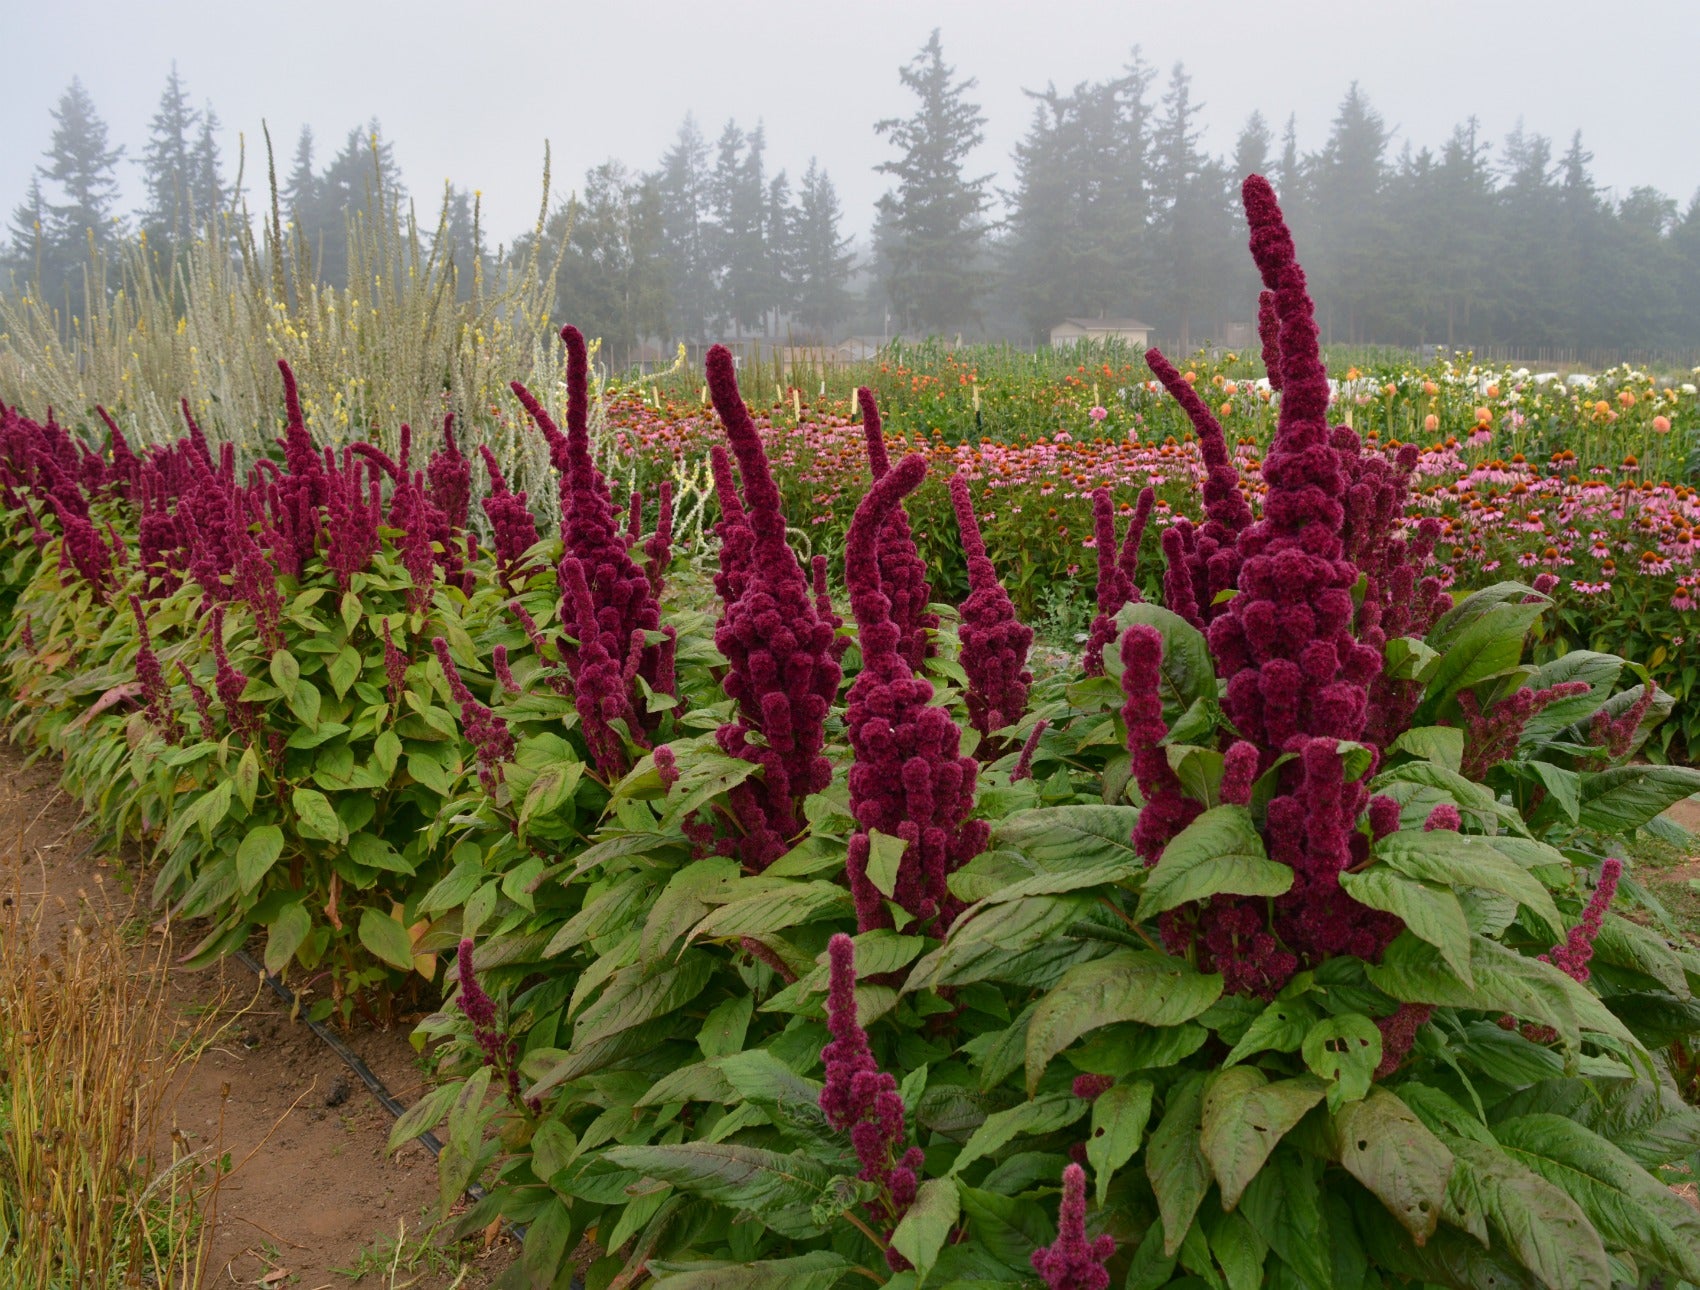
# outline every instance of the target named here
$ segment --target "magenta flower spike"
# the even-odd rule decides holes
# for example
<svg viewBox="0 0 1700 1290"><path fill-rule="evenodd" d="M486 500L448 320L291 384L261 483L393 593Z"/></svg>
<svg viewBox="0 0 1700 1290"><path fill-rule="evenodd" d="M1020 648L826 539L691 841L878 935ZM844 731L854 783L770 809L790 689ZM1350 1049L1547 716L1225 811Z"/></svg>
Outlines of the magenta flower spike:
<svg viewBox="0 0 1700 1290"><path fill-rule="evenodd" d="M910 664L917 672L935 651L930 633L939 626L938 616L927 609L931 599L924 561L920 558L905 509L898 505L880 536L879 557L881 586L891 603L891 616L900 631L899 652ZM857 393L873 481L878 482L890 468L880 415L871 389L859 387Z"/></svg>
<svg viewBox="0 0 1700 1290"><path fill-rule="evenodd" d="M738 718L721 726L716 736L724 753L761 765L762 775L737 786L730 801L743 835L722 844L752 870L761 870L785 852L802 827L802 800L830 783L831 769L823 754L825 719L842 677L834 646L835 626L818 615L804 570L788 543L779 494L758 432L738 389L731 353L722 346L714 346L706 358L709 390L743 483L742 499L733 484L730 460L717 444L713 462L721 509L721 572L715 579L725 601L714 641L729 665L724 692L738 704Z"/></svg>
<svg viewBox="0 0 1700 1290"><path fill-rule="evenodd" d="M460 708L462 729L475 751L480 782L487 793L494 793L501 778L501 766L514 758L515 744L505 721L473 696L463 680L449 653L447 643L443 637L434 637L432 645L454 697Z"/></svg>
<svg viewBox="0 0 1700 1290"><path fill-rule="evenodd" d="M1083 668L1088 676L1104 675L1103 652L1116 638L1115 618L1126 604L1143 600L1136 583L1138 552L1155 500L1154 488L1147 486L1139 495L1128 531L1118 550L1115 528L1115 504L1108 488L1100 488L1094 492L1094 541L1098 563L1097 590L1097 614L1091 626L1083 658Z"/></svg>
<svg viewBox="0 0 1700 1290"><path fill-rule="evenodd" d="M874 829L906 843L891 900L923 924L937 918L936 931L947 927L959 907L946 886L947 876L983 849L989 832L985 821L971 820L978 767L973 758L960 756L960 730L943 709L932 704L933 686L913 670L900 651L901 632L880 582L880 543L893 509L926 475L926 460L918 454L908 457L877 482L860 502L850 527L846 551L846 577L864 665L849 693L846 720L854 761L849 777L850 809L859 827L850 840L847 869L861 931L893 925L883 897L867 874Z"/></svg>
<svg viewBox="0 0 1700 1290"><path fill-rule="evenodd" d="M1003 751L990 742L993 732L1018 722L1026 709L1033 674L1025 667L1034 631L1021 623L986 551L973 508L968 481L960 473L950 480L951 496L967 561L970 592L960 607L961 665L969 680L966 702L971 723L981 736L985 750L981 760L989 760Z"/></svg>
<svg viewBox="0 0 1700 1290"><path fill-rule="evenodd" d="M1032 1254L1032 1264L1050 1290L1107 1290L1111 1277L1104 1264L1115 1252L1115 1240L1107 1233L1089 1241L1085 1233L1085 1173L1079 1164L1071 1163L1064 1168L1057 1240L1050 1246L1040 1248Z"/></svg>
<svg viewBox="0 0 1700 1290"><path fill-rule="evenodd" d="M1595 941L1602 927L1605 914L1615 894L1622 871L1622 861L1614 857L1603 861L1599 882L1591 896L1578 925L1570 930L1564 943L1554 946L1549 954L1541 956L1542 960L1557 966L1578 982L1586 983L1591 975L1589 966Z"/></svg>

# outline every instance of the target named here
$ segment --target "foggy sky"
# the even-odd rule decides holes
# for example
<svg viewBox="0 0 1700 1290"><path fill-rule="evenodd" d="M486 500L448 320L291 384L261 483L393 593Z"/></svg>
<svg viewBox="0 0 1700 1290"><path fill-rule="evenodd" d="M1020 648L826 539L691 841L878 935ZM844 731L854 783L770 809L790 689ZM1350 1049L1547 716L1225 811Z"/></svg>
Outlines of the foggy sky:
<svg viewBox="0 0 1700 1290"><path fill-rule="evenodd" d="M1356 78L1395 133L1394 146L1439 146L1453 125L1475 112L1495 150L1519 119L1563 148L1580 127L1599 182L1618 191L1649 183L1686 204L1699 185L1700 0L1403 0L1212 0L1208 5L1140 0L965 0L707 4L660 0L642 6L466 0L302 0L266 5L230 0L164 0L148 6L77 0L50 5L0 0L0 38L8 89L0 133L0 219L10 215L51 137L51 110L73 75L80 75L128 159L120 165L126 210L139 203L138 161L173 57L196 104L211 99L224 122L226 166L234 172L239 131L246 136L249 207L258 212L266 191L260 121L269 122L282 178L302 123L314 128L321 169L354 125L378 116L425 222L433 222L444 178L482 191L490 243L509 240L536 218L544 139L552 141L556 197L581 184L586 168L614 155L635 167L653 168L689 109L711 144L726 119L767 126L769 168L800 176L812 154L830 171L845 205L845 232L866 230L886 179L871 168L891 155L872 123L913 109L896 73L938 25L947 61L980 82L975 95L989 121L977 168L1011 184L1010 148L1026 130L1033 106L1021 91L1116 75L1135 44L1164 76L1177 59L1190 71L1210 154L1227 152L1247 114L1260 107L1278 138L1288 112L1296 113L1301 151L1320 147L1347 86Z"/></svg>

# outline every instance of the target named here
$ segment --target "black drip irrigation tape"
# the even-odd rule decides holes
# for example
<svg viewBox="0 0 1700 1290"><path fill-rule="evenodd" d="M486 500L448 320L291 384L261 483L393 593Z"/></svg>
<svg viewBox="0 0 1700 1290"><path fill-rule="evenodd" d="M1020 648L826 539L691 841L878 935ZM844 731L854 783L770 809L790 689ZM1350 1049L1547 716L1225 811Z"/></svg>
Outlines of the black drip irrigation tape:
<svg viewBox="0 0 1700 1290"><path fill-rule="evenodd" d="M255 974L291 1009L291 1013L340 1058L368 1089L393 1119L399 1120L407 1109L389 1091L382 1081L333 1030L299 1012L297 997L286 985L244 950L235 950L234 957ZM417 1139L436 1160L444 1145L431 1131L418 1134ZM523 1241L525 1228L503 1219L503 1230L517 1242ZM485 1199L488 1193L480 1184L472 1182L463 1193L475 1202Z"/></svg>

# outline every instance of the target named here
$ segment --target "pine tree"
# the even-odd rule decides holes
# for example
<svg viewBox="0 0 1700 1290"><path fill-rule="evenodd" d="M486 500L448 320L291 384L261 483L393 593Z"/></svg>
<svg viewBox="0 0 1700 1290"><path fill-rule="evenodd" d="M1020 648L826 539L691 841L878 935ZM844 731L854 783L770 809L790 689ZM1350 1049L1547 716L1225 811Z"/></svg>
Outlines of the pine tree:
<svg viewBox="0 0 1700 1290"><path fill-rule="evenodd" d="M621 162L611 159L587 172L582 199L575 195L556 218L571 229L557 284L556 321L576 324L591 338L601 338L609 362L628 365L635 360L639 341L666 332L666 271L661 255L662 219L659 186L654 177L634 177Z"/></svg>
<svg viewBox="0 0 1700 1290"><path fill-rule="evenodd" d="M432 244L432 256L445 258L452 264L455 275L457 300L471 299L480 269L488 265L489 259L479 215L477 195L451 183L445 183L444 198Z"/></svg>
<svg viewBox="0 0 1700 1290"><path fill-rule="evenodd" d="M715 266L709 254L710 223L711 219L708 164L708 148L692 116L687 114L673 145L664 156L656 177L674 325L683 337L700 342L710 338L709 324L715 310Z"/></svg>
<svg viewBox="0 0 1700 1290"><path fill-rule="evenodd" d="M1273 136L1261 112L1254 110L1247 119L1237 138L1232 168L1235 175L1240 180L1251 174L1266 175L1270 167Z"/></svg>
<svg viewBox="0 0 1700 1290"><path fill-rule="evenodd" d="M733 297L731 263L748 234L743 224L747 216L748 204L742 200L744 133L733 120L728 120L716 142L714 167L708 178L708 207L711 217L706 244L707 253L715 268L715 286L712 324L717 331L741 332L741 324Z"/></svg>
<svg viewBox="0 0 1700 1290"><path fill-rule="evenodd" d="M33 176L25 197L14 209L8 233L9 240L3 259L3 266L17 288L25 288L40 281L48 248L46 242L49 217L38 174Z"/></svg>
<svg viewBox="0 0 1700 1290"><path fill-rule="evenodd" d="M1332 133L1314 170L1315 236L1321 254L1311 258L1316 267L1311 280L1317 296L1324 339L1362 343L1370 338L1373 305L1383 295L1388 222L1386 203L1388 127L1353 81L1334 119Z"/></svg>
<svg viewBox="0 0 1700 1290"><path fill-rule="evenodd" d="M955 70L944 63L938 28L934 29L926 45L898 75L920 102L913 116L888 119L876 123L876 131L890 140L900 156L875 168L896 178L896 187L879 200L891 252L886 294L903 326L935 331L970 320L988 283L983 261L988 226L982 217L990 201L990 175L968 178L963 172L969 155L983 140L984 117L966 95L978 83L973 79L954 81Z"/></svg>
<svg viewBox="0 0 1700 1290"><path fill-rule="evenodd" d="M337 286L347 285L350 265L349 242L352 235L370 236L381 225L396 222L406 198L392 144L383 137L379 123L374 119L365 129L351 128L343 146L314 183L315 202L308 206L312 218L307 229L308 245L316 254L318 280Z"/></svg>
<svg viewBox="0 0 1700 1290"><path fill-rule="evenodd" d="M849 314L850 297L846 287L854 257L849 248L852 240L839 235L841 208L831 177L811 158L798 194L798 203L791 219L797 321L817 339L826 342L828 329Z"/></svg>
<svg viewBox="0 0 1700 1290"><path fill-rule="evenodd" d="M195 143L190 166L190 193L196 220L204 222L217 216L234 205L240 194L226 191L218 134L222 124L210 101L201 111L201 127Z"/></svg>
<svg viewBox="0 0 1700 1290"><path fill-rule="evenodd" d="M763 257L765 268L761 281L766 310L773 315L773 325L763 329L777 335L779 315L793 309L796 295L795 241L792 217L792 194L787 172L782 169L768 182L763 220Z"/></svg>
<svg viewBox="0 0 1700 1290"><path fill-rule="evenodd" d="M194 226L193 202L196 134L201 124L200 114L192 106L174 61L156 112L150 123L150 136L141 160L145 201L140 217L141 230L168 261Z"/></svg>
<svg viewBox="0 0 1700 1290"><path fill-rule="evenodd" d="M38 292L43 301L66 305L73 314L82 309L83 289L91 253L105 255L113 250L124 233L123 223L116 211L118 187L115 171L124 149L109 145L108 130L79 79L74 78L51 113L55 124L45 165L37 167L28 196L14 211L8 260L15 276Z"/></svg>

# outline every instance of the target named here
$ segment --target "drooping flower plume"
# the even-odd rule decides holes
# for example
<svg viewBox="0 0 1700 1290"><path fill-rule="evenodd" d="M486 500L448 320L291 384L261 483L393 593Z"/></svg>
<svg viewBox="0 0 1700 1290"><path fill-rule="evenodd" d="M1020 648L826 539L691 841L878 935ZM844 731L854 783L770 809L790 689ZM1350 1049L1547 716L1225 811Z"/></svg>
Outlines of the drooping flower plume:
<svg viewBox="0 0 1700 1290"><path fill-rule="evenodd" d="M1016 723L1025 711L1033 674L1025 667L1034 631L1020 622L986 550L974 512L967 480L960 473L950 480L951 495L967 562L970 594L960 607L961 665L970 682L966 697L970 722L986 743L987 756L1000 752L989 743L992 732Z"/></svg>

